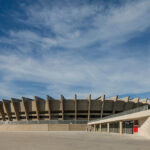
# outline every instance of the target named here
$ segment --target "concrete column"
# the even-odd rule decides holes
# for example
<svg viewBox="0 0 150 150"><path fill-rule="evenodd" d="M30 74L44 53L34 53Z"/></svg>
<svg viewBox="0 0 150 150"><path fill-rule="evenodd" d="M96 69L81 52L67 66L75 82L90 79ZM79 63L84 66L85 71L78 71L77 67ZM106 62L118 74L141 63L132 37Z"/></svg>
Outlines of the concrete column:
<svg viewBox="0 0 150 150"><path fill-rule="evenodd" d="M104 107L105 95L103 95L101 101L102 99L101 111L100 118L104 117L103 116Z"/></svg>
<svg viewBox="0 0 150 150"><path fill-rule="evenodd" d="M113 109L112 113L115 114L116 110L116 105L118 98L118 96L115 96L113 105Z"/></svg>
<svg viewBox="0 0 150 150"><path fill-rule="evenodd" d="M130 97L125 97L118 100L125 102L124 103L122 112L123 110L124 112L127 108L126 107L128 106Z"/></svg>
<svg viewBox="0 0 150 150"><path fill-rule="evenodd" d="M139 98L135 98L130 101L134 102L133 108L138 107L139 103Z"/></svg>
<svg viewBox="0 0 150 150"><path fill-rule="evenodd" d="M0 100L0 113L2 117L2 120L5 121L5 115L3 107L3 104Z"/></svg>
<svg viewBox="0 0 150 150"><path fill-rule="evenodd" d="M96 124L94 124L94 131L96 131Z"/></svg>
<svg viewBox="0 0 150 150"><path fill-rule="evenodd" d="M8 117L8 120L11 121L11 114L10 105L10 101L6 100L2 100L3 106L4 106L4 110Z"/></svg>
<svg viewBox="0 0 150 150"><path fill-rule="evenodd" d="M33 102L33 99L29 99L29 98L22 97L22 103L24 108L26 119L27 120L29 120L29 105L30 107L32 100Z"/></svg>
<svg viewBox="0 0 150 150"><path fill-rule="evenodd" d="M109 134L110 123L107 123L107 131Z"/></svg>
<svg viewBox="0 0 150 150"><path fill-rule="evenodd" d="M64 120L64 97L65 96L61 95L61 101L60 99L61 105L62 116L62 120Z"/></svg>
<svg viewBox="0 0 150 150"><path fill-rule="evenodd" d="M74 99L75 105L75 120L77 120L77 95L75 93L75 99L74 97L75 101Z"/></svg>
<svg viewBox="0 0 150 150"><path fill-rule="evenodd" d="M20 108L20 100L13 98L11 98L11 101L15 114L17 122L20 118L19 113L20 115L19 111L21 109L16 107L19 106ZM19 105L16 104L17 102L18 104Z"/></svg>
<svg viewBox="0 0 150 150"><path fill-rule="evenodd" d="M123 132L123 122L121 121L119 122L119 126L120 134L124 133Z"/></svg>
<svg viewBox="0 0 150 150"><path fill-rule="evenodd" d="M49 102L53 99L51 97L47 95L47 99L48 109L49 118L51 121L52 116L51 118L51 102Z"/></svg>
<svg viewBox="0 0 150 150"><path fill-rule="evenodd" d="M39 101L37 96L34 96L34 101L36 110L37 120L40 120L39 109L38 101Z"/></svg>
<svg viewBox="0 0 150 150"><path fill-rule="evenodd" d="M91 93L88 97L88 122L90 119L90 115L91 103Z"/></svg>
<svg viewBox="0 0 150 150"><path fill-rule="evenodd" d="M100 123L99 127L99 131L102 132L102 124Z"/></svg>

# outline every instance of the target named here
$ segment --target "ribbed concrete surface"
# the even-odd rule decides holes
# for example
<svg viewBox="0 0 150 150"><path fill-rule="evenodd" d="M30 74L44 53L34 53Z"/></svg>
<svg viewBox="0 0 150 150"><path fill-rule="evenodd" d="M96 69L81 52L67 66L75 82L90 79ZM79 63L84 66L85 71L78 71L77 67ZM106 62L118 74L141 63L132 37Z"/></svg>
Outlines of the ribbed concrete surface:
<svg viewBox="0 0 150 150"><path fill-rule="evenodd" d="M49 149L58 150L109 150L149 150L150 148L150 144L149 140L142 137L137 137L129 135L125 135L107 134L102 133L86 132L70 132L72 131L66 132L64 131L60 132L56 132L52 131L54 132L0 132L0 150L51 150Z"/></svg>
<svg viewBox="0 0 150 150"><path fill-rule="evenodd" d="M87 121L98 118L97 119L108 116L113 114L118 113L135 108L145 105L149 105L150 107L150 101L146 99L138 99L140 98L129 99L129 97L118 99L118 96L113 97L108 99L105 98L105 95L99 97L95 99L92 99L90 94L87 98L83 99L77 99L77 95L72 99L67 99L62 95L61 94L60 99L55 99L49 96L45 99L35 96L34 99L31 99L23 97L19 99L13 98L10 100L3 99L0 103L0 121L15 121L44 120L89 120Z"/></svg>

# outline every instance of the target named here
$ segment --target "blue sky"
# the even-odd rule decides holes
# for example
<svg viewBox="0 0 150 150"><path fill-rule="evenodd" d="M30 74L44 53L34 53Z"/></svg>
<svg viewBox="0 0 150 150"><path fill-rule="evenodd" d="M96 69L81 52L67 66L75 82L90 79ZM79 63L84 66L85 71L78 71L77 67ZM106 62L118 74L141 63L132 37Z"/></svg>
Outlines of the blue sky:
<svg viewBox="0 0 150 150"><path fill-rule="evenodd" d="M110 0L106 1L102 0L54 0L0 0L0 99L5 98L25 96L30 97L36 95L45 98L46 93L57 98L62 94L66 97L72 98L76 92L81 97L86 97L91 93L94 98L104 94L108 96L120 95L124 96L128 95L142 97L150 97L150 10L150 0Z"/></svg>

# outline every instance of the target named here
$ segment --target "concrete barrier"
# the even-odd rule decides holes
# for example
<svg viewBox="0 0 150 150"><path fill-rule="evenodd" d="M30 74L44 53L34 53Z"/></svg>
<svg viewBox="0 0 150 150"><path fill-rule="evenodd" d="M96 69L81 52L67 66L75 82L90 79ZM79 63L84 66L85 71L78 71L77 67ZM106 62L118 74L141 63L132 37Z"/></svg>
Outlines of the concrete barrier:
<svg viewBox="0 0 150 150"><path fill-rule="evenodd" d="M68 131L69 129L69 125L67 124L48 124L48 131Z"/></svg>
<svg viewBox="0 0 150 150"><path fill-rule="evenodd" d="M69 124L69 131L86 131L87 129L87 124Z"/></svg>
<svg viewBox="0 0 150 150"><path fill-rule="evenodd" d="M0 131L86 131L87 125L88 124L0 124Z"/></svg>
<svg viewBox="0 0 150 150"><path fill-rule="evenodd" d="M26 125L28 124L22 125L24 124L17 124L9 125L5 124L7 125L0 125L0 131L48 131L48 125L46 124L30 124Z"/></svg>

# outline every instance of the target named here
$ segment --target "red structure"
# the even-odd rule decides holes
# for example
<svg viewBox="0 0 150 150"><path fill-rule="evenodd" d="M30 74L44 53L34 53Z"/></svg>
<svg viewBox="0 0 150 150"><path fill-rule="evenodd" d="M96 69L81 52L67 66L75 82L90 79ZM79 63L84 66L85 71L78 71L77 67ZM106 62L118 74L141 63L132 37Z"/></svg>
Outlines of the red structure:
<svg viewBox="0 0 150 150"><path fill-rule="evenodd" d="M133 130L134 133L138 133L138 125L134 125Z"/></svg>

